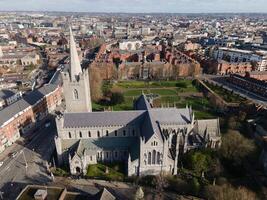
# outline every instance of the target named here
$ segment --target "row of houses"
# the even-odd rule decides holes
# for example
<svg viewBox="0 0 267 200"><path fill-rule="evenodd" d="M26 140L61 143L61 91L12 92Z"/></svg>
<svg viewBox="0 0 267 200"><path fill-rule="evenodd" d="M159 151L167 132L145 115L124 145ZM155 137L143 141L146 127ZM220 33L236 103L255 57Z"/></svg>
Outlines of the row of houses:
<svg viewBox="0 0 267 200"><path fill-rule="evenodd" d="M38 89L32 91L25 95L19 100L1 110L0 111L0 153L2 152L9 146L26 133L30 131L34 128L36 123L44 119L50 113L60 104L62 100L61 80L54 80L61 78L58 75L59 71L57 71L53 78L49 83Z"/></svg>

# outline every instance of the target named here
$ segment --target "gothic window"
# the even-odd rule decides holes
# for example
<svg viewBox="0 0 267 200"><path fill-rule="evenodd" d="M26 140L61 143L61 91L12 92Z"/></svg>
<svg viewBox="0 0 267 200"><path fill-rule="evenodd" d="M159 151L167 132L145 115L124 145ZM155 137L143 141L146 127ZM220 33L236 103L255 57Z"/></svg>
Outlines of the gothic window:
<svg viewBox="0 0 267 200"><path fill-rule="evenodd" d="M126 131L124 129L123 131L123 136L127 135L126 134Z"/></svg>
<svg viewBox="0 0 267 200"><path fill-rule="evenodd" d="M115 136L117 136L117 130L115 130Z"/></svg>
<svg viewBox="0 0 267 200"><path fill-rule="evenodd" d="M71 132L69 132L69 138L71 138Z"/></svg>
<svg viewBox="0 0 267 200"><path fill-rule="evenodd" d="M106 158L108 158L108 152L106 152Z"/></svg>
<svg viewBox="0 0 267 200"><path fill-rule="evenodd" d="M91 137L91 132L89 131L88 133L88 137Z"/></svg>
<svg viewBox="0 0 267 200"><path fill-rule="evenodd" d="M157 164L160 164L160 152L157 152Z"/></svg>
<svg viewBox="0 0 267 200"><path fill-rule="evenodd" d="M110 131L106 130L106 136L109 136L109 132Z"/></svg>
<svg viewBox="0 0 267 200"><path fill-rule="evenodd" d="M90 161L92 161L92 156L90 156Z"/></svg>
<svg viewBox="0 0 267 200"><path fill-rule="evenodd" d="M133 128L132 132L132 135L135 136L135 130Z"/></svg>
<svg viewBox="0 0 267 200"><path fill-rule="evenodd" d="M74 99L77 100L79 98L77 89L74 89L73 95L74 93Z"/></svg>
<svg viewBox="0 0 267 200"><path fill-rule="evenodd" d="M148 165L151 165L151 152L149 152L148 155Z"/></svg>
<svg viewBox="0 0 267 200"><path fill-rule="evenodd" d="M152 155L152 164L156 164L156 152L157 151L153 150Z"/></svg>
<svg viewBox="0 0 267 200"><path fill-rule="evenodd" d="M79 135L81 139L82 137L82 132L80 130Z"/></svg>
<svg viewBox="0 0 267 200"><path fill-rule="evenodd" d="M101 132L97 131L97 136L100 137L100 133Z"/></svg>

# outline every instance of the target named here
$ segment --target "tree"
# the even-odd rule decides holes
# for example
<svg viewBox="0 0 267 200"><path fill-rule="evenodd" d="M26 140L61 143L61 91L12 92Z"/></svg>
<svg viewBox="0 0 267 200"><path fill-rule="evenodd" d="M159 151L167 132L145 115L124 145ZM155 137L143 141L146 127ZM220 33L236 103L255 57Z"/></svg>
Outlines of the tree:
<svg viewBox="0 0 267 200"><path fill-rule="evenodd" d="M242 187L236 188L229 184L225 184L221 186L216 185L216 186L209 185L204 188L204 196L206 199L213 200L254 200L258 199L255 193L251 191L244 187Z"/></svg>
<svg viewBox="0 0 267 200"><path fill-rule="evenodd" d="M185 155L185 161L186 167L192 170L199 176L204 172L206 172L210 170L211 169L213 160L212 160L211 156L208 152L196 151L192 151Z"/></svg>
<svg viewBox="0 0 267 200"><path fill-rule="evenodd" d="M231 130L222 138L222 145L220 150L220 154L224 160L228 161L230 163L234 166L240 166L246 157L250 156L251 155L256 151L256 147L255 143L251 140L246 138L237 131Z"/></svg>
<svg viewBox="0 0 267 200"><path fill-rule="evenodd" d="M122 93L120 92L113 92L110 99L110 104L113 105L120 104L124 102L124 97Z"/></svg>
<svg viewBox="0 0 267 200"><path fill-rule="evenodd" d="M94 67L90 68L90 73L89 71L90 79L91 96L91 97L93 101L97 101L102 97L102 93L101 88L103 79L102 78L100 72L97 68L92 68Z"/></svg>

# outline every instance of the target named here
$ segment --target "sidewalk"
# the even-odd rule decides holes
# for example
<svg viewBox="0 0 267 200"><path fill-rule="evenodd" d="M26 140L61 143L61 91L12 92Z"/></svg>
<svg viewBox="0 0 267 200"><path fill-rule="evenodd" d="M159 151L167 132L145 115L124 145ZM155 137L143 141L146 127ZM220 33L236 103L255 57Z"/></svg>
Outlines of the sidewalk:
<svg viewBox="0 0 267 200"><path fill-rule="evenodd" d="M63 177L55 177L55 179L54 183L57 184L77 185L90 186L96 187L98 185L105 187L112 188L129 189L133 187L132 185L122 182L117 182L113 181L111 182L103 180L87 179L78 179L76 180Z"/></svg>

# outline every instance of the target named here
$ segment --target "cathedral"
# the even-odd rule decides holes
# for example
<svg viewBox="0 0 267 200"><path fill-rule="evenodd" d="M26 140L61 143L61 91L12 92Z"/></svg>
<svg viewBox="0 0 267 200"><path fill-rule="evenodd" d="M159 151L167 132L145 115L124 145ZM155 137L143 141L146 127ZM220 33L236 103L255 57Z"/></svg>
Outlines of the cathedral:
<svg viewBox="0 0 267 200"><path fill-rule="evenodd" d="M134 102L134 110L128 111L92 112L92 108L88 70L82 69L80 63L73 35L70 28L70 67L62 72L63 90L65 98L66 106L65 112L56 118L57 128L57 135L55 139L58 160L59 164L64 164L69 166L71 174L86 174L89 165L100 163L117 162L124 162L127 176L135 175L139 176L146 175L154 175L162 173L177 174L178 160L180 155L192 149L203 148L215 148L219 147L221 143L220 128L218 119L204 120L199 120L195 119L192 109L188 107L182 109L174 108L154 108L152 99L143 94Z"/></svg>

